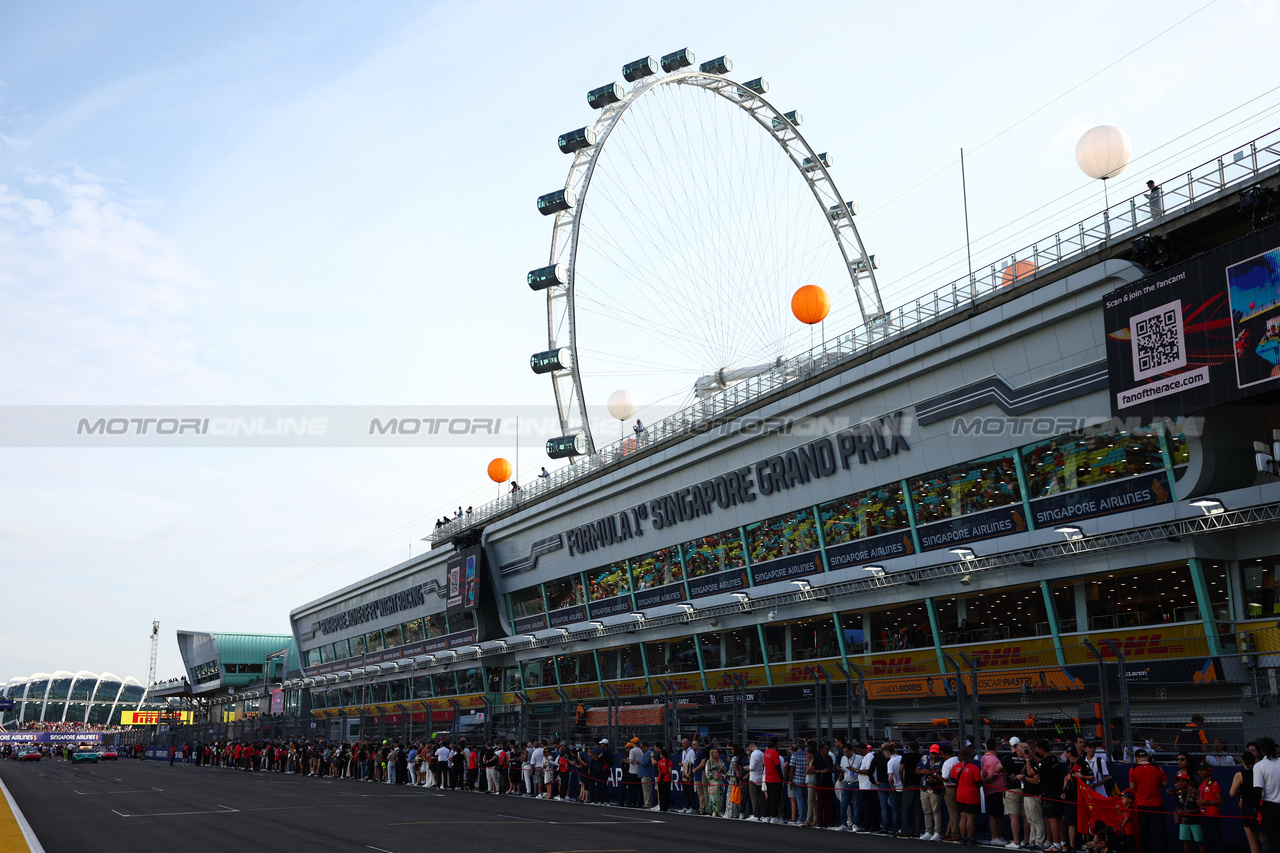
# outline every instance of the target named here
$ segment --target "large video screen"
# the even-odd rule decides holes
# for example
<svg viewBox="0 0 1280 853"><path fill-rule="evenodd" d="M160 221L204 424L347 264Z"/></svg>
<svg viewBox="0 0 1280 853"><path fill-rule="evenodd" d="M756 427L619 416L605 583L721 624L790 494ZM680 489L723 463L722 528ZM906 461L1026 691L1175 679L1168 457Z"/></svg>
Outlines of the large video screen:
<svg viewBox="0 0 1280 853"><path fill-rule="evenodd" d="M1280 386L1280 226L1273 226L1114 290L1104 298L1104 316L1112 411L1116 417L1140 417L1144 422L1196 412Z"/></svg>

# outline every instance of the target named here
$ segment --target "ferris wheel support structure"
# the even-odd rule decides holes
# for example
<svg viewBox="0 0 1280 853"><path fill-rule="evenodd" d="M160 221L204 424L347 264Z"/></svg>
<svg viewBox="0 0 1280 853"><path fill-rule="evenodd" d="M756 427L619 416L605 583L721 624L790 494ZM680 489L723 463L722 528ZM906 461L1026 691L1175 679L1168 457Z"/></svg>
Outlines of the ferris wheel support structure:
<svg viewBox="0 0 1280 853"><path fill-rule="evenodd" d="M837 242L864 323L874 323L884 312L875 276L876 257L867 253L853 221L858 209L841 195L829 171L830 157L816 152L797 129L803 118L796 111L780 112L763 95L768 87L763 77L741 84L714 70L730 71L732 64L723 57L693 69L657 75L652 57L627 64L623 72L629 81L639 68L641 76L627 93L616 83L589 92L588 103L602 109L595 123L560 136L561 150L574 156L562 190L538 198L539 211L555 215L548 266L529 273L530 288L547 291L548 352L535 355L531 360L536 373L550 373L563 436L548 443L549 455L570 456L597 452L587 410L577 343L577 320L574 298L575 274L583 211L594 174L610 136L634 104L647 93L661 86L681 85L700 88L740 108L779 144L809 187ZM663 58L664 68L672 57L686 57L689 65L694 57L687 49Z"/></svg>

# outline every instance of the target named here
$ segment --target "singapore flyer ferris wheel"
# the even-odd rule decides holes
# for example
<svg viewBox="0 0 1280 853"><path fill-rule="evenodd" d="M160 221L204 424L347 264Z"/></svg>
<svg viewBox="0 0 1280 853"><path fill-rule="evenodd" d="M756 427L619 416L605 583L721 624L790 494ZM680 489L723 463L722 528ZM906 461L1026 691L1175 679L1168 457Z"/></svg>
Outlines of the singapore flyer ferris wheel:
<svg viewBox="0 0 1280 853"><path fill-rule="evenodd" d="M528 272L528 285L546 294L548 349L531 356L532 369L551 378L563 436L548 441L548 454L561 458L591 453L618 434L619 424L592 414L610 393L624 387L651 406L671 407L712 395L735 382L768 369L811 344L810 332L795 321L789 308L792 293L803 284L819 284L833 294L832 321L871 322L883 314L872 255L868 254L853 222L858 208L841 195L832 176L833 155L813 149L800 132L801 112L777 110L766 96L770 86L762 76L739 84L729 77L733 63L725 56L699 64L686 48L660 58L645 57L622 66L627 88L615 82L590 90L586 102L598 112L595 122L561 134L558 149L572 159L563 188L538 197L538 211L554 219L548 263Z"/></svg>

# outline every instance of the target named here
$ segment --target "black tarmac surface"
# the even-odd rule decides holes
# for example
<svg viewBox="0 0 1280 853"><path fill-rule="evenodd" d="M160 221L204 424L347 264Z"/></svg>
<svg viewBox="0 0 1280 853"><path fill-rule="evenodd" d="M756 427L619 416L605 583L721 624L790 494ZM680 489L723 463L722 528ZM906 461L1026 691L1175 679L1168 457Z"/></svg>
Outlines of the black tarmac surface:
<svg viewBox="0 0 1280 853"><path fill-rule="evenodd" d="M34 764L0 760L0 775L47 853L133 853L157 851L184 853L256 849L286 851L383 851L387 853L434 850L534 853L662 853L670 851L736 851L785 849L789 853L855 849L872 853L924 849L924 842L693 816L472 793L420 789L346 781L130 761L78 765L44 760Z"/></svg>

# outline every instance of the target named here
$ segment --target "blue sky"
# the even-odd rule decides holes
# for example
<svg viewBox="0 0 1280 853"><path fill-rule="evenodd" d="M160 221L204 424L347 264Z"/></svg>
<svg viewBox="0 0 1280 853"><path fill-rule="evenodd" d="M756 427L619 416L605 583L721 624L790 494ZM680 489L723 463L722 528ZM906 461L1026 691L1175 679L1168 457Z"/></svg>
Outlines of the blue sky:
<svg viewBox="0 0 1280 853"><path fill-rule="evenodd" d="M1101 193L1076 168L1072 150L1082 131L1105 122L1127 130L1136 164L1112 184L1112 199L1136 192L1149 176L1161 181L1280 125L1273 62L1279 14L1275 0L1159 3L979 4L765 3L650 4L640 9L569 3L4 3L0 15L0 404L494 404L550 407L550 389L525 364L545 343L544 307L522 279L546 257L550 225L533 210L536 196L562 184L567 161L554 147L557 134L591 121L584 92L619 77L622 62L690 45L702 58L729 53L739 79L767 75L776 104L804 112L804 132L818 150L834 152L841 189L862 206L859 227L869 249L882 257L881 284L890 307L951 280L963 262L964 229L956 154L965 146L976 265L1095 212ZM150 619L164 622L160 676L178 673L173 628L286 631L288 609L403 559L445 508L486 500L488 450L40 450L0 447L0 545L9 600L61 598L59 583L74 583L102 608L49 636L41 608L13 611L0 632L5 677L58 667L84 667L144 677ZM544 462L529 450L520 458L526 479Z"/></svg>

